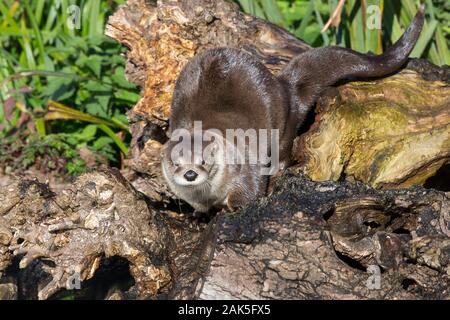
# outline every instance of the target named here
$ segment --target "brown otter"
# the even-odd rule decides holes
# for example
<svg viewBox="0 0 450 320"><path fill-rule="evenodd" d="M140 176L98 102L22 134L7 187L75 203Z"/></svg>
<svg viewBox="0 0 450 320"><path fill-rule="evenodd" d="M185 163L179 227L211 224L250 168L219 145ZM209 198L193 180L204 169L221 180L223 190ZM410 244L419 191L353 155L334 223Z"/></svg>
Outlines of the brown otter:
<svg viewBox="0 0 450 320"><path fill-rule="evenodd" d="M293 59L278 76L272 75L265 66L250 55L239 50L230 48L218 48L205 51L192 59L181 72L176 84L171 109L169 140L165 146L162 162L164 175L170 187L178 197L192 205L197 211L206 212L212 207L227 207L232 210L248 203L266 192L268 181L268 166L272 169L270 174L289 165L292 143L298 128L322 91L342 79L376 77L385 76L398 70L404 65L419 36L424 21L424 9L422 5L409 27L398 41L381 55L365 55L345 48L331 47L312 49L301 54ZM235 142L244 135L244 148L236 153L244 158L244 162L229 162L224 146L233 146L229 149L236 151ZM278 145L266 144L262 151L260 144L256 149L251 147L252 134L270 141L276 135ZM261 157L252 163L248 158L256 155ZM201 131L195 130L196 123L201 125ZM204 138L203 132L209 132L209 138ZM234 129L230 139L226 133ZM279 166L273 165L279 159Z"/></svg>

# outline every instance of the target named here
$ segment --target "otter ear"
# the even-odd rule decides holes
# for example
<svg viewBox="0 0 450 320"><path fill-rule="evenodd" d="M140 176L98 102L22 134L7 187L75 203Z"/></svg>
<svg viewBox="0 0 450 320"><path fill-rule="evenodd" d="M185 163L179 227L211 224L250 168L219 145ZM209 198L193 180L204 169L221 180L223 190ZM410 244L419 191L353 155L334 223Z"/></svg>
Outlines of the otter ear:
<svg viewBox="0 0 450 320"><path fill-rule="evenodd" d="M225 80L228 76L227 67L228 67L227 63L224 63L223 54L221 51L211 50L209 53L208 51L202 61L202 71L203 69L202 75L200 79L205 85L210 86L215 86Z"/></svg>

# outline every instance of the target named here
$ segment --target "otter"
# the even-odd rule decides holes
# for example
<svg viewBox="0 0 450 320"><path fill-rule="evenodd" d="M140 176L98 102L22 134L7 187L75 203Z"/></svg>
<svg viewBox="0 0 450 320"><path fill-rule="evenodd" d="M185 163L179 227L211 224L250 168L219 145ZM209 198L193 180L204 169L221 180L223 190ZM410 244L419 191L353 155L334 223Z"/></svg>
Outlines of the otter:
<svg viewBox="0 0 450 320"><path fill-rule="evenodd" d="M169 121L169 140L164 146L162 157L163 174L173 194L189 203L196 211L206 212L213 207L232 210L240 208L266 193L270 175L289 166L291 162L291 148L297 131L323 90L341 80L349 79L382 77L398 71L406 62L420 35L424 18L424 6L421 6L411 24L399 40L381 55L362 54L349 49L334 46L311 49L293 58L276 77L265 66L249 54L235 48L216 48L207 50L195 56L182 70L176 82ZM254 134L261 140L273 142L275 135L277 144L269 143L255 148L250 142ZM234 151L232 158L236 155L245 161L229 161L228 150ZM244 142L243 149L235 146L236 139ZM257 161L247 161L254 156ZM228 132L234 132L229 139Z"/></svg>

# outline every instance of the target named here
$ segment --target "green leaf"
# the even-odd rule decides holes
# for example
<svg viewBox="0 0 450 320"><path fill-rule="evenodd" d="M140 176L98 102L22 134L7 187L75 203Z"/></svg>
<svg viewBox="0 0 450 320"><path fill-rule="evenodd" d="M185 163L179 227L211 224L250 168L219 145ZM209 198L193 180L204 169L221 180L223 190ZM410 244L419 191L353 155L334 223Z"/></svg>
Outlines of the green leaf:
<svg viewBox="0 0 450 320"><path fill-rule="evenodd" d="M112 82L119 86L126 89L135 89L136 87L134 84L126 80L125 76L124 69L123 67L117 67L114 73L111 77Z"/></svg>
<svg viewBox="0 0 450 320"><path fill-rule="evenodd" d="M86 65L94 74L97 78L100 78L101 74L102 62L102 57L97 55L93 55L95 56L90 56L86 61Z"/></svg>
<svg viewBox="0 0 450 320"><path fill-rule="evenodd" d="M308 26L305 31L303 35L303 40L308 43L310 44L314 44L321 34L320 33L320 29L317 24L313 24L309 26Z"/></svg>
<svg viewBox="0 0 450 320"><path fill-rule="evenodd" d="M46 134L45 122L43 118L36 118L34 121L36 128L36 129L38 133L41 137L45 136Z"/></svg>
<svg viewBox="0 0 450 320"><path fill-rule="evenodd" d="M55 101L48 101L48 111L45 117L46 120L67 119L90 122L90 123L106 125L107 126L116 127L129 132L128 126L118 123L97 117L91 115L80 111L62 104Z"/></svg>
<svg viewBox="0 0 450 320"><path fill-rule="evenodd" d="M415 47L410 55L411 58L419 58L422 54L428 45L432 38L438 24L438 20L434 20L429 23L426 23L424 26L420 36L417 42Z"/></svg>
<svg viewBox="0 0 450 320"><path fill-rule="evenodd" d="M30 38L28 31L26 27L25 20L23 17L21 20L21 22L22 44L27 63L28 70L29 69L36 69L36 64L34 56Z"/></svg>
<svg viewBox="0 0 450 320"><path fill-rule="evenodd" d="M102 83L98 81L97 81L90 80L83 84L83 88L91 92L99 93L100 92L109 92L111 91L111 87Z"/></svg>
<svg viewBox="0 0 450 320"><path fill-rule="evenodd" d="M443 64L450 65L450 53L448 45L448 41L446 41L446 39L442 30L441 26L438 26L436 32L436 41L437 49L440 59L440 64Z"/></svg>
<svg viewBox="0 0 450 320"><path fill-rule="evenodd" d="M41 32L40 30L34 14L31 9L28 0L24 2L27 15L27 16L32 26L35 37L36 37L37 45L39 53L39 60L41 64L44 64L46 55L44 50L44 46Z"/></svg>
<svg viewBox="0 0 450 320"><path fill-rule="evenodd" d="M103 125L99 125L99 128L105 132L115 143L119 148L125 155L128 154L128 149L121 139L120 140L116 134L107 126Z"/></svg>
<svg viewBox="0 0 450 320"><path fill-rule="evenodd" d="M87 125L80 134L79 137L85 140L89 140L96 136L98 126L96 125L90 124L92 125Z"/></svg>
<svg viewBox="0 0 450 320"><path fill-rule="evenodd" d="M114 97L121 100L126 101L132 104L136 103L140 98L140 95L132 91L119 89L119 90L114 91Z"/></svg>
<svg viewBox="0 0 450 320"><path fill-rule="evenodd" d="M256 16L256 9L257 3L255 3L255 0L238 0L239 4L240 4L244 11L252 15Z"/></svg>
<svg viewBox="0 0 450 320"><path fill-rule="evenodd" d="M372 24L367 24L365 28L365 51L370 52L377 54L381 54L383 50L381 40L381 29L378 29L375 23L377 21L371 21ZM366 17L366 22L369 19L375 19L375 20L380 18L378 13L382 13L382 5L379 0L367 0Z"/></svg>
<svg viewBox="0 0 450 320"><path fill-rule="evenodd" d="M100 14L100 0L90 0L89 3L91 5L90 9L89 26L89 36L92 37L103 34L103 31L101 27L103 23L98 24L102 18Z"/></svg>
<svg viewBox="0 0 450 320"><path fill-rule="evenodd" d="M42 96L55 101L61 101L72 97L75 92L75 83L73 79L67 78L53 77L49 79L47 85L43 91Z"/></svg>
<svg viewBox="0 0 450 320"><path fill-rule="evenodd" d="M112 144L115 142L109 137L103 136L99 138L93 143L92 148L97 151L97 150L101 150L107 146Z"/></svg>
<svg viewBox="0 0 450 320"><path fill-rule="evenodd" d="M317 22L321 31L324 26L324 23L319 9L320 5L320 0L313 0L314 5L314 9L316 17ZM327 34L322 32L319 34L321 34L323 41L324 45L327 46L331 43Z"/></svg>
<svg viewBox="0 0 450 320"><path fill-rule="evenodd" d="M307 10L304 15L303 17L302 15L301 22L299 27L295 32L295 34L299 37L303 38L306 42L311 43L313 43L305 39L306 28L308 27L309 23L313 18L314 12L314 1L309 1L308 4Z"/></svg>
<svg viewBox="0 0 450 320"><path fill-rule="evenodd" d="M355 12L352 21L350 21L349 33L350 33L351 48L356 51L361 52L366 52L365 48L364 29L362 25L363 21L362 12L359 1L353 0L348 0L347 5L348 12Z"/></svg>
<svg viewBox="0 0 450 320"><path fill-rule="evenodd" d="M104 118L108 118L108 109L111 96L107 95L100 95L98 94L94 96L91 96L85 104L84 107L87 112L95 116L98 116Z"/></svg>
<svg viewBox="0 0 450 320"><path fill-rule="evenodd" d="M282 25L284 24L283 17L278 7L277 1L273 0L261 0L262 9L263 9L268 20L272 22L277 24Z"/></svg>

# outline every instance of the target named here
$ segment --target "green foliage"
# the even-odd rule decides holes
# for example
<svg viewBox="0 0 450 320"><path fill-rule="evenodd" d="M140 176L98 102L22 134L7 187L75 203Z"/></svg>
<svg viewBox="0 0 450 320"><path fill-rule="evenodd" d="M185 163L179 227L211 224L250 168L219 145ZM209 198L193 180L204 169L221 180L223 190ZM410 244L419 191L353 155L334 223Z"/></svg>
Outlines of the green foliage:
<svg viewBox="0 0 450 320"><path fill-rule="evenodd" d="M120 162L120 152L127 152L127 146L130 138L128 134L126 112L128 108L136 103L139 97L138 89L124 78L124 59L121 55L126 51L121 45L103 35L106 18L125 0L110 1L102 0L44 0L28 1L0 0L0 135L7 136L25 126L29 122L28 128L42 137L42 141L48 142L46 136L56 137L68 145L76 145L70 139L84 134L86 128L96 128L96 134L92 139L82 140L93 150L98 149L102 146L108 149L108 158L116 163ZM71 29L66 21L74 14L70 5L76 5L81 9L80 28ZM53 109L52 117L48 117L49 107L56 101L57 105L76 112L71 112L69 116L59 109L57 115Z"/></svg>
<svg viewBox="0 0 450 320"><path fill-rule="evenodd" d="M331 27L324 32L320 32L337 6L340 0L236 0L244 11L253 15L266 19L287 29L298 37L315 47L327 45L338 45L351 48L360 52L382 53L383 49L393 44L405 30L414 16L420 3L420 0L346 0L343 9L340 22L337 28ZM416 47L410 57L420 57L425 58L438 65L450 64L449 44L450 40L450 2L446 0L425 0L427 17L424 29ZM375 17L374 5L382 14L381 29L368 27L368 22Z"/></svg>
<svg viewBox="0 0 450 320"><path fill-rule="evenodd" d="M30 135L25 132L17 132L14 134L1 137L2 143L0 146L0 167L4 172L13 171L18 171L22 172L32 166L44 173L52 172L56 172L60 175L75 175L84 172L87 168L85 160L81 158L79 150L83 148L92 152L95 157L97 164L115 160L114 140L105 136L98 136L97 125L87 125L79 133L67 134L62 133L56 134L49 134L42 136L35 133Z"/></svg>

